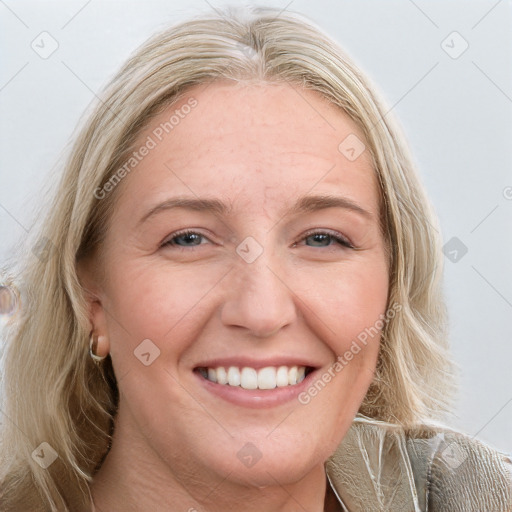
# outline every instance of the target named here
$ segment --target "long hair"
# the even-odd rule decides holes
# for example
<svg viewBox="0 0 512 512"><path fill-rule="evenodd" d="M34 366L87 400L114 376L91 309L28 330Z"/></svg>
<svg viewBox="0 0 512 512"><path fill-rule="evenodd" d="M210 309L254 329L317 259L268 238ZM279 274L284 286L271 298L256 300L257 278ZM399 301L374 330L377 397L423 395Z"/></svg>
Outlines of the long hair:
<svg viewBox="0 0 512 512"><path fill-rule="evenodd" d="M37 238L28 242L17 266L8 269L21 297L22 306L6 327L3 354L2 426L0 442L0 471L2 510L22 505L28 510L69 510L73 503L88 502L87 486L108 451L118 398L116 380L109 358L99 369L88 356L90 325L85 295L76 270L81 262L93 261L101 247L120 187L98 200L97 193L117 173L131 152L137 135L157 113L183 97L190 87L219 80L280 82L315 91L349 115L363 133L380 189L382 226L388 246L390 268L388 308L399 305L399 311L384 325L375 377L358 412L369 417L407 426L442 417L451 407L454 367L447 349L445 308L441 288L442 258L436 222L400 131L372 84L336 43L304 17L267 8L239 11L228 10L192 18L155 35L130 58L106 88L75 139L61 177L37 229ZM38 455L51 447L58 459L46 469L38 462Z"/></svg>

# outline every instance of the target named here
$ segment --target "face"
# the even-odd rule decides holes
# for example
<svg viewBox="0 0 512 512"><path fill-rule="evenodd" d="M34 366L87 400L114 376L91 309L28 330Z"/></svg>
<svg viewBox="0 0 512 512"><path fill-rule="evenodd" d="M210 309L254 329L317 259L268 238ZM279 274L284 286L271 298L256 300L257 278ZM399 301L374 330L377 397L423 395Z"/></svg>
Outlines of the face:
<svg viewBox="0 0 512 512"><path fill-rule="evenodd" d="M352 151L339 152L338 146L348 136L364 139L352 120L313 91L297 91L289 85L216 83L190 89L181 101L154 118L134 146L150 148L119 185L116 207L102 251L101 264L107 279L95 284L99 303L93 321L106 333L120 392L120 406L116 421L117 430L148 457L163 461L178 478L209 475L260 487L298 480L327 459L347 432L372 380L379 349L379 335L357 343L360 334L377 323L386 308L388 292L388 266L383 236L379 226L379 191L367 150L354 160Z"/></svg>

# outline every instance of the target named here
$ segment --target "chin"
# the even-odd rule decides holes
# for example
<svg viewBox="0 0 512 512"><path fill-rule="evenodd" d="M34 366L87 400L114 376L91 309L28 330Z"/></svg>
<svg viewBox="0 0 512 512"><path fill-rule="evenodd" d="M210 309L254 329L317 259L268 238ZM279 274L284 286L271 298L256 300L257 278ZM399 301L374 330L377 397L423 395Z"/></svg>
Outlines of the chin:
<svg viewBox="0 0 512 512"><path fill-rule="evenodd" d="M226 478L243 486L262 488L270 486L275 486L277 482L281 485L290 484L299 481L317 466L323 464L331 453L322 446L322 451L313 449L315 445L310 439L308 443L283 443L278 440L272 441L264 438L259 441L255 439L244 443L235 442L236 449L227 451L232 453L232 457L226 457L226 451L219 453L211 454L210 459L211 468L216 468L216 472ZM293 436L290 437L293 442Z"/></svg>
<svg viewBox="0 0 512 512"><path fill-rule="evenodd" d="M226 478L242 486L251 487L261 489L269 487L274 487L278 484L283 486L295 483L302 479L320 463L304 464L289 464L285 464L281 461L270 461L264 462L260 461L258 464L251 468L243 468L239 467L227 475Z"/></svg>

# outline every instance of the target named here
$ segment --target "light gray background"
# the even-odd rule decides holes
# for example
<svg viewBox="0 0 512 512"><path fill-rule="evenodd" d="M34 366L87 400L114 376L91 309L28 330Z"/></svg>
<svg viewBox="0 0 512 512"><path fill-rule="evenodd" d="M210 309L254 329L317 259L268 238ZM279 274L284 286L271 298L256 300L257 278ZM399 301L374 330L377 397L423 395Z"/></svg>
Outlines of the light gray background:
<svg viewBox="0 0 512 512"><path fill-rule="evenodd" d="M455 237L469 249L464 256L459 249L457 263L446 258L445 285L451 320L451 341L456 360L461 368L461 391L455 417L449 424L512 454L512 175L512 5L509 1L341 0L266 1L271 5L307 14L342 44L380 88L409 139L424 182L440 218L445 242ZM32 225L31 207L39 199L41 186L59 160L85 107L132 51L156 30L191 14L225 4L214 1L54 1L0 1L0 241L0 268L12 252L12 246ZM31 48L32 40L41 47L41 32L47 31L60 47L45 60ZM455 35L446 38L456 30L470 46L458 59L448 55L441 44L454 55L465 43ZM46 50L51 40L44 40Z"/></svg>

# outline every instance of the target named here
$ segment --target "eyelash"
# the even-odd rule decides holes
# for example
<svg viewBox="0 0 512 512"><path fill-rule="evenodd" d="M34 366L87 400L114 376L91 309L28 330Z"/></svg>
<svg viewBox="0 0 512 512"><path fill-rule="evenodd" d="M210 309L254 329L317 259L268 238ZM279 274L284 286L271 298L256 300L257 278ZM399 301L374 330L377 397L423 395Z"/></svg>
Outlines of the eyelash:
<svg viewBox="0 0 512 512"><path fill-rule="evenodd" d="M355 247L346 239L339 234L339 233L328 230L315 230L306 232L302 238L298 241L302 241L314 235L326 235L331 237L336 243L345 248L350 249L355 249ZM172 234L174 235L160 246L163 247L177 247L181 249L187 249L186 246L177 246L174 242L175 239L182 236L195 235L199 235L200 237L207 238L206 236L198 232L191 230L183 230ZM329 246L317 246L323 248L331 247ZM194 248L198 246L188 246L190 248ZM294 246L298 243L295 241Z"/></svg>
<svg viewBox="0 0 512 512"><path fill-rule="evenodd" d="M355 249L354 245L350 243L347 239L338 233L334 231L328 230L313 230L306 232L303 236L299 241L302 241L311 236L316 235L327 235L331 237L336 243L345 248L351 249Z"/></svg>

